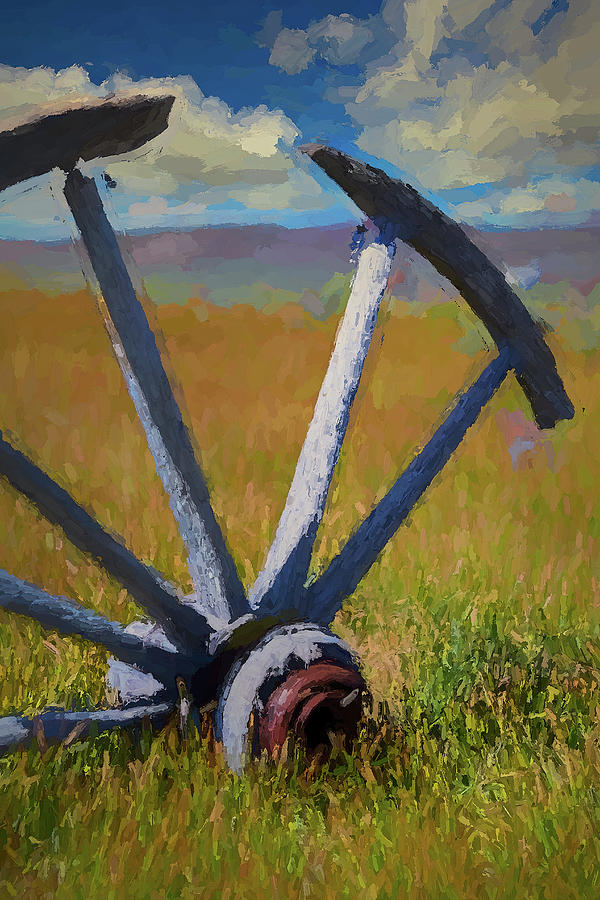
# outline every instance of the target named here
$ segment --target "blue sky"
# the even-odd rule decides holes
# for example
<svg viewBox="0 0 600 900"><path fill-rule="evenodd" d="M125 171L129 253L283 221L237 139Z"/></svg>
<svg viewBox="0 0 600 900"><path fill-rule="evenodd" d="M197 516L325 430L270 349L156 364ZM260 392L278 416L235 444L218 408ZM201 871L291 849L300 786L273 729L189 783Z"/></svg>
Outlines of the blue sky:
<svg viewBox="0 0 600 900"><path fill-rule="evenodd" d="M93 81L99 84L118 69L134 77L191 75L204 92L224 99L234 110L263 103L273 107L289 104L289 114L305 115L307 123L321 115L317 108L310 113L310 106L323 106L323 114L335 122L340 109L334 109L316 93L314 72L305 71L293 79L269 63L269 52L257 42L256 37L269 13L281 9L283 3L259 4L227 0L216 4L157 0L148 0L142 5L112 0L87 6L79 2L32 2L22 5L13 1L4 5L4 29L1 38L1 61L10 65L30 67L44 65L61 70L76 63L87 69ZM378 12L381 3L349 0L324 4L313 0L285 3L285 26L299 29L327 14L351 13L358 18ZM323 61L316 61L324 71L327 67Z"/></svg>
<svg viewBox="0 0 600 900"><path fill-rule="evenodd" d="M80 102L95 102L112 93L174 93L178 98L168 133L144 155L105 163L118 186L109 199L124 227L190 227L201 224L270 221L292 226L348 220L357 214L350 204L292 150L303 141L322 140L377 164L415 184L456 218L478 225L507 227L568 226L597 220L600 206L599 69L600 17L596 0L386 0L375 2L300 2L260 5L225 0L215 5L150 0L142 6L111 0L87 7L75 2L34 2L23 6L4 2L0 43L0 126L10 128L37 115ZM60 179L56 174L5 192L0 199L0 237L58 237L69 228L60 200Z"/></svg>

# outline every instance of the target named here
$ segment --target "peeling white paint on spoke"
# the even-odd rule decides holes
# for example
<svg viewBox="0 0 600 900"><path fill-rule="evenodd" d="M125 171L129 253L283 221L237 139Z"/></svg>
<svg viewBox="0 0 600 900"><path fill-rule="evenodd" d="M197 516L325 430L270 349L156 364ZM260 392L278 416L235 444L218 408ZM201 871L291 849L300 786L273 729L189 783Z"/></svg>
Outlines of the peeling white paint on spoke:
<svg viewBox="0 0 600 900"><path fill-rule="evenodd" d="M163 690L165 686L151 674L142 671L111 656L108 660L108 668L106 676L106 681L109 688L117 691L119 703L128 703L135 700L150 699ZM176 648L166 636L161 626L153 622L141 621L135 621L125 628L125 632L142 638L144 645L152 647L159 647L170 652L176 652Z"/></svg>
<svg viewBox="0 0 600 900"><path fill-rule="evenodd" d="M347 665L356 662L351 651L339 637L311 623L280 627L268 633L259 644L235 665L222 689L214 719L216 738L222 741L228 764L235 771L240 771L245 760L248 726L252 710L262 710L260 690L267 680L277 679L282 680L292 668L305 668L322 658L332 658Z"/></svg>
<svg viewBox="0 0 600 900"><path fill-rule="evenodd" d="M31 729L25 726L19 717L10 716L0 717L0 752L4 752L10 748L26 741L29 736Z"/></svg>
<svg viewBox="0 0 600 900"><path fill-rule="evenodd" d="M188 567L194 588L194 593L185 599L197 608L206 618L211 626L216 629L221 628L231 618L220 562L203 520L191 498L189 489L170 456L160 431L154 421L140 384L132 370L117 332L103 301L100 305L108 332L126 385L147 438L147 442L163 486L169 497L171 508L187 551Z"/></svg>
<svg viewBox="0 0 600 900"><path fill-rule="evenodd" d="M284 569L290 573L281 591L282 598L294 592L305 580L316 532L323 513L328 492L348 423L349 412L356 393L376 322L381 301L386 287L395 250L395 244L373 243L362 251L345 313L337 335L333 352L320 391L283 512L263 569L259 574L249 596L251 608L257 608ZM281 608L282 599L274 597L275 608Z"/></svg>

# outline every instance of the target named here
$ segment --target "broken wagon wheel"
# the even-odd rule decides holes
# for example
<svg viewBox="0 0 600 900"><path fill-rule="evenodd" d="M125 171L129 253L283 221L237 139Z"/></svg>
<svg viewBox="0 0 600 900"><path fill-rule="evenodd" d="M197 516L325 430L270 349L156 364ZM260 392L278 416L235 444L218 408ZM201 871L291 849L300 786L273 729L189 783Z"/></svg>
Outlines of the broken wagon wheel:
<svg viewBox="0 0 600 900"><path fill-rule="evenodd" d="M76 634L106 647L114 656L107 677L127 705L120 709L79 713L52 710L32 720L11 716L0 719L0 751L32 740L35 731L49 741L80 734L94 721L98 728L128 727L146 719L160 726L187 684L197 709L214 708L214 726L231 766L238 769L244 760L250 719L257 716L256 748L274 753L290 732L314 750L333 734L354 735L366 687L353 652L328 628L345 598L351 594L512 369L516 374L541 428L573 416L573 408L539 329L501 274L455 224L409 186L330 147L308 146L302 149L344 189L380 231L374 242L361 252L350 295L276 534L255 584L246 594L215 516L204 477L166 375L154 337L133 287L94 182L75 168L77 162L137 148L166 129L173 97L116 100L44 118L0 135L0 189L59 165L67 174L65 194L104 297L101 309L112 344L185 545L194 594L186 599L156 571L140 562L117 536L111 535L51 478L0 436L0 473L72 541L118 579L156 624L134 623L126 629L66 598L56 597L7 573L0 573L0 605L65 634ZM396 239L407 241L450 278L487 327L499 352L457 402L441 426L320 576L307 585L311 555L390 270Z"/></svg>

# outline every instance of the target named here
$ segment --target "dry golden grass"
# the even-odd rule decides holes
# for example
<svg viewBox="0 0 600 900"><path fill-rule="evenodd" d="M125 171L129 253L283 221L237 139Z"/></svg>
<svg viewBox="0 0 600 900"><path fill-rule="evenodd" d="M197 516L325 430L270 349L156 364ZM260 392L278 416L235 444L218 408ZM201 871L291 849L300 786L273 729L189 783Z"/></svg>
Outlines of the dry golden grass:
<svg viewBox="0 0 600 900"><path fill-rule="evenodd" d="M305 896L366 897L597 896L600 871L598 844L600 629L597 433L600 420L600 353L572 348L567 320L550 339L577 413L573 421L537 437L514 466L508 449L517 433L529 439L527 403L512 380L502 388L457 454L336 620L336 628L360 653L376 700L387 701L394 726L386 738L366 734L354 757L345 757L311 780L297 761L278 768L258 765L241 779L228 774L211 743L197 738L182 752L171 732L136 747L117 735L38 756L37 749L2 762L0 841L7 890L16 896L201 897ZM15 291L0 294L0 422L5 434L126 541L135 552L187 588L184 550L92 298L87 292L57 296ZM164 335L172 371L213 492L214 503L244 581L250 585L273 535L335 334L335 318L320 323L293 305L267 315L244 305L225 310L194 300L186 306L163 306L153 312ZM314 567L322 566L395 478L462 386L485 363L485 349L469 352L468 319L449 304L418 310L396 302L380 323L318 543ZM35 624L4 614L0 617L1 712L32 711L46 704L103 703L105 654L84 642L43 633ZM127 594L9 488L0 483L0 567L124 622L139 614Z"/></svg>

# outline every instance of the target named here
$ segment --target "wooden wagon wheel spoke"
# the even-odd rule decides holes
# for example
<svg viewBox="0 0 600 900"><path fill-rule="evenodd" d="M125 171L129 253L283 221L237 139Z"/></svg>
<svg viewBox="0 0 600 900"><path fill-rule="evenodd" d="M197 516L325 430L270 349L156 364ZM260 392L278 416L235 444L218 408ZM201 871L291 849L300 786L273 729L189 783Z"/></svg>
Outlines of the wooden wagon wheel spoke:
<svg viewBox="0 0 600 900"><path fill-rule="evenodd" d="M68 173L65 188L65 194L97 278L107 311L107 326L131 396L146 434L151 451L187 549L190 572L200 610L220 624L248 611L245 593L211 506L208 489L162 363L155 339L134 289L93 179L85 177L75 167L78 161L124 153L136 149L165 130L174 97L144 98L137 97L69 110L61 114L48 116L0 135L0 189L58 166Z"/></svg>
<svg viewBox="0 0 600 900"><path fill-rule="evenodd" d="M0 475L4 476L12 486L27 497L49 521L60 526L69 540L82 551L88 553L126 588L139 605L161 624L167 636L177 644L203 646L212 631L206 619L192 606L181 602L174 589L150 567L143 564L125 545L122 539L110 534L61 487L22 453L10 445L0 433Z"/></svg>
<svg viewBox="0 0 600 900"><path fill-rule="evenodd" d="M540 428L551 428L560 420L573 418L574 409L558 373L553 355L524 305L508 285L503 275L470 240L458 225L425 199L413 188L377 169L330 147L307 144L303 149L392 240L396 238L407 242L431 262L441 274L449 278L483 322L499 348L499 355L462 397L426 446L354 534L326 571L306 592L298 607L301 613L317 621L331 622L345 597L352 593L433 479L446 463L483 407L491 398L510 370L514 368Z"/></svg>
<svg viewBox="0 0 600 900"><path fill-rule="evenodd" d="M375 326L381 301L385 290L395 250L394 242L387 243L382 239L362 250L344 316L340 325L331 357L318 397L281 518L264 566L249 595L250 603L259 616L295 607L307 575L314 543L348 424L350 409L357 390Z"/></svg>
<svg viewBox="0 0 600 900"><path fill-rule="evenodd" d="M306 590L303 601L298 602L301 612L316 622L329 624L341 607L344 599L354 591L437 474L441 471L483 408L489 401L514 366L514 361L511 349L505 346L469 389L463 394L436 433L357 529L321 576Z"/></svg>
<svg viewBox="0 0 600 900"><path fill-rule="evenodd" d="M518 379L529 401L539 428L553 428L558 421L574 417L574 407L557 372L555 360L541 333L520 299L509 286L503 274L469 238L459 225L422 197L413 187L387 175L384 171L352 158L340 151L321 145L306 145L303 149L348 195L371 220L393 238L406 242L432 263L439 273L449 279L485 326L497 345L508 341L520 360Z"/></svg>
<svg viewBox="0 0 600 900"><path fill-rule="evenodd" d="M10 574L0 572L0 606L66 634L75 634L106 647L117 659L110 663L114 687L137 702L135 708L81 713L49 711L34 719L7 717L0 719L0 751L33 738L73 740L94 722L99 729L164 722L179 697L182 735L189 704L214 708L215 735L222 741L230 764L239 770L248 748L276 753L290 731L309 748L324 748L356 733L367 689L352 651L327 626L444 465L510 371L514 370L540 427L551 427L574 412L540 330L500 273L456 225L408 185L329 147L310 146L303 149L345 190L379 230L379 238L361 253L351 292L277 531L248 601L211 506L208 489L162 363L156 341L134 290L94 182L74 168L78 160L119 153L139 146L165 128L173 98L137 99L51 116L0 136L0 189L58 164L68 172L65 193L100 285L100 306L112 344L183 538L196 594L195 606L180 602L175 590L108 533L57 484L0 436L0 472L73 542L117 578L158 624L134 623L126 628L64 597L56 597ZM499 353L457 401L435 434L354 533L323 574L309 586L305 584L314 543L389 274L397 238L408 242L452 281L489 330ZM141 699L159 693L156 704L141 703ZM250 721L257 724L249 738Z"/></svg>
<svg viewBox="0 0 600 900"><path fill-rule="evenodd" d="M34 619L46 628L57 630L64 635L77 635L85 639L101 645L122 660L156 676L162 680L167 680L180 670L189 674L203 662L202 655L187 656L182 653L168 651L159 647L149 645L135 635L127 632L123 626L104 617L67 598L52 595L36 586L0 569L0 608Z"/></svg>
<svg viewBox="0 0 600 900"><path fill-rule="evenodd" d="M164 725L175 708L175 704L170 702L138 705L123 709L98 710L79 712L70 712L63 710L49 710L37 716L29 717L6 716L0 718L0 754L5 753L17 746L26 746L37 739L41 749L47 744L60 742L67 746L76 740L83 740L93 728L99 733L119 728L131 729L140 727L146 722L157 728Z"/></svg>
<svg viewBox="0 0 600 900"><path fill-rule="evenodd" d="M212 508L206 481L195 455L190 437L165 372L157 345L142 306L135 293L114 234L103 207L95 182L74 169L67 176L65 194L95 272L106 308L105 322L129 392L146 435L147 441L187 550L188 564L199 609L216 623L225 622L247 611L248 607L243 587Z"/></svg>

